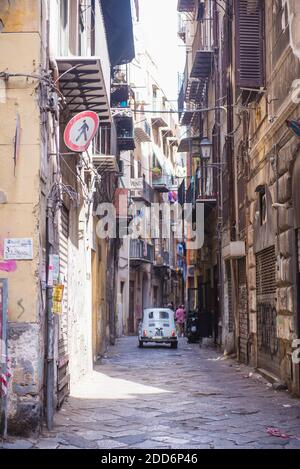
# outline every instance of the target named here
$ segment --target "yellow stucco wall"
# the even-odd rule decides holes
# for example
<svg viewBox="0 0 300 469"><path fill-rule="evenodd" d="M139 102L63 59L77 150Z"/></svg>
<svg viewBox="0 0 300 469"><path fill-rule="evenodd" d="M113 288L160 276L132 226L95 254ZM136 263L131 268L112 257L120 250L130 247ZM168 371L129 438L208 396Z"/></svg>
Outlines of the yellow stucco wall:
<svg viewBox="0 0 300 469"><path fill-rule="evenodd" d="M0 277L9 279L9 320L17 322L34 322L38 321L39 271L39 215L40 183L39 174L41 149L40 144L40 123L38 101L38 82L35 78L21 77L11 77L6 81L2 81L2 88L0 108L0 192L4 192L8 203L0 204ZM36 0L0 1L0 17L4 25L3 31L0 35L0 70L10 73L31 74L38 74L41 57L41 40L39 32L41 2ZM32 238L34 243L34 261L21 261L11 262L8 267L3 258L3 239L8 238ZM16 168L14 168L14 138L18 113L20 117L21 130L19 154Z"/></svg>
<svg viewBox="0 0 300 469"><path fill-rule="evenodd" d="M39 15L41 0L1 0L0 5L0 17L4 25L4 32L12 33L13 32L28 32L39 31L40 23L40 15Z"/></svg>

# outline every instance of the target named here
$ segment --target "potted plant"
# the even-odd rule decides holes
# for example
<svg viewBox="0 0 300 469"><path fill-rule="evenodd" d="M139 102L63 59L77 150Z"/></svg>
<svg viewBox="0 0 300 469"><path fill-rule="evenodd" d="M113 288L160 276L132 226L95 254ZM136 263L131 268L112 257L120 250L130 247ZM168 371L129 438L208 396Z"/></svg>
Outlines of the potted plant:
<svg viewBox="0 0 300 469"><path fill-rule="evenodd" d="M161 168L157 167L153 167L155 168L152 168L152 175L154 179L158 179L160 178L162 173Z"/></svg>

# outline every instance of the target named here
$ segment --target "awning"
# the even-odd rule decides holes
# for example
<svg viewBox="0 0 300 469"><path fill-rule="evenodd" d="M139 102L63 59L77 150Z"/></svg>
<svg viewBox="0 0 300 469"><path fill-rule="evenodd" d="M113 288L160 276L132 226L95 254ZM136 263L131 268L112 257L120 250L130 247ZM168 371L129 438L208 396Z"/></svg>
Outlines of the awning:
<svg viewBox="0 0 300 469"><path fill-rule="evenodd" d="M199 146L200 144L200 136L196 136L188 138L183 138L180 142L178 149L179 154L180 153L184 153L191 152L196 143L199 142Z"/></svg>
<svg viewBox="0 0 300 469"><path fill-rule="evenodd" d="M167 137L165 138L169 137L169 138L174 136L173 130L172 129L168 127L169 128L162 128L161 130L163 137Z"/></svg>
<svg viewBox="0 0 300 469"><path fill-rule="evenodd" d="M137 126L136 128L135 126L134 132L135 138L136 138L138 142L144 143L147 142L151 142L151 138L148 134L144 129L143 126Z"/></svg>
<svg viewBox="0 0 300 469"><path fill-rule="evenodd" d="M93 111L99 114L100 124L111 123L110 105L105 85L100 58L94 57L84 58L86 57L60 57L56 59L60 76L58 83L59 88L66 101L66 104L71 114L75 114L87 110Z"/></svg>
<svg viewBox="0 0 300 469"><path fill-rule="evenodd" d="M153 117L151 118L152 124L153 126L160 127L168 127L168 123L166 119L161 115L157 115L157 117Z"/></svg>
<svg viewBox="0 0 300 469"><path fill-rule="evenodd" d="M129 63L134 59L135 55L132 18L131 7L131 0L101 0L101 5L105 26L107 38L110 60L112 68L113 66Z"/></svg>

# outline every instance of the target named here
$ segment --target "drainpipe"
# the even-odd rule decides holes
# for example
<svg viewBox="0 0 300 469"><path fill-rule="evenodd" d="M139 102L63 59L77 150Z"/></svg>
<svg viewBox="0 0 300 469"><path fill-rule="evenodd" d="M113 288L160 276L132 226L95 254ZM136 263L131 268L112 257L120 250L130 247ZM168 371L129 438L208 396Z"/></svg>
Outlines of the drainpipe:
<svg viewBox="0 0 300 469"><path fill-rule="evenodd" d="M52 246L49 239L51 223L53 225L52 209L52 205L49 198L47 204L46 227L46 264L47 282L46 291L47 325L47 347L46 370L46 421L48 430L52 431L53 427L54 399L53 393L54 389L54 318L52 310L53 300L53 288L50 284L49 280L50 268L50 258L52 251Z"/></svg>
<svg viewBox="0 0 300 469"><path fill-rule="evenodd" d="M216 120L218 125L217 146L218 163L220 163L220 168L218 171L218 176L217 180L218 186L217 188L218 192L217 226L218 246L218 254L217 258L218 266L218 283L217 287L218 297L218 311L214 312L217 316L215 319L215 333L219 334L219 321L221 317L222 305L224 305L224 293L223 270L222 245L223 214L223 159L221 153L221 114L219 108L216 111ZM216 81L216 105L220 104L221 91L220 86L220 77ZM217 51L218 49L217 59L219 59L219 38L217 32L219 28L214 28L214 43L218 46ZM220 23L220 15L216 4L214 5L216 20ZM222 335L218 338L220 346L222 343ZM217 346L216 340L215 336L215 343Z"/></svg>

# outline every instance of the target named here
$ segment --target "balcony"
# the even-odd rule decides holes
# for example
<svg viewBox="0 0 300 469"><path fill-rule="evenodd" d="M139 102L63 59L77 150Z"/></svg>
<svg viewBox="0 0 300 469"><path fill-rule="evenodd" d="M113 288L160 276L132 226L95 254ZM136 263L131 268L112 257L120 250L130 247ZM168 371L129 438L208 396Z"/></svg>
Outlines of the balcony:
<svg viewBox="0 0 300 469"><path fill-rule="evenodd" d="M152 187L142 178L134 178L136 179L131 179L131 196L133 200L145 202L148 205L152 205L150 204L154 202L154 191Z"/></svg>
<svg viewBox="0 0 300 469"><path fill-rule="evenodd" d="M124 108L128 107L129 97L129 87L127 83L114 83L112 84L111 95L111 107L114 108Z"/></svg>
<svg viewBox="0 0 300 469"><path fill-rule="evenodd" d="M115 155L111 155L93 154L92 157L92 162L94 167L98 172L99 174L104 173L118 173L119 171L119 167Z"/></svg>
<svg viewBox="0 0 300 469"><path fill-rule="evenodd" d="M196 2L196 0L178 0L178 4L177 9L178 12L193 12L195 8Z"/></svg>
<svg viewBox="0 0 300 469"><path fill-rule="evenodd" d="M158 252L156 253L155 257L155 261L154 266L157 267L165 267L169 268L170 266L170 253L167 251L165 251L160 248Z"/></svg>
<svg viewBox="0 0 300 469"><path fill-rule="evenodd" d="M187 103L192 103L198 105L202 103L206 95L207 81L207 77L200 77L194 78L190 76L190 71L188 68L188 63L186 62L185 70L184 71L182 83L183 85L183 89L184 101Z"/></svg>
<svg viewBox="0 0 300 469"><path fill-rule="evenodd" d="M163 176L153 176L152 183L153 188L157 191L160 192L164 193L165 192L169 192L172 185L172 179L171 177L166 175L161 175Z"/></svg>
<svg viewBox="0 0 300 469"><path fill-rule="evenodd" d="M135 149L134 134L133 127L133 121L132 116L124 114L119 114L114 117L115 118L117 133L117 142L119 151L127 151Z"/></svg>
<svg viewBox="0 0 300 469"><path fill-rule="evenodd" d="M185 43L186 43L186 32L187 30L186 25L186 21L183 17L182 15L178 14L178 33L177 33L179 38Z"/></svg>
<svg viewBox="0 0 300 469"><path fill-rule="evenodd" d="M143 263L153 263L154 261L154 246L150 245L146 241L138 239L137 240L133 239L131 240L130 241L130 262L131 266L137 266Z"/></svg>
<svg viewBox="0 0 300 469"><path fill-rule="evenodd" d="M178 99L179 119L181 127L182 126L189 126L193 124L195 122L196 114L193 109L193 105L194 104L190 105L190 109L185 109L185 84L183 81L180 91Z"/></svg>
<svg viewBox="0 0 300 469"><path fill-rule="evenodd" d="M208 203L216 204L217 200L217 180L219 168L208 166L203 165L197 172L195 180L195 199L197 203Z"/></svg>
<svg viewBox="0 0 300 469"><path fill-rule="evenodd" d="M205 79L209 78L212 69L213 57L213 45L214 41L213 30L213 18L205 18L198 23L196 34L193 42L192 49L192 69L190 74L190 78Z"/></svg>

